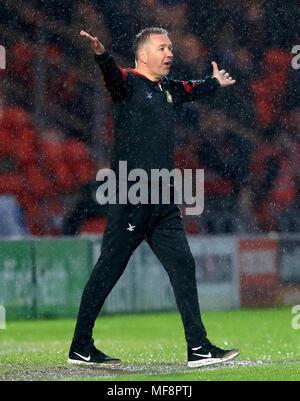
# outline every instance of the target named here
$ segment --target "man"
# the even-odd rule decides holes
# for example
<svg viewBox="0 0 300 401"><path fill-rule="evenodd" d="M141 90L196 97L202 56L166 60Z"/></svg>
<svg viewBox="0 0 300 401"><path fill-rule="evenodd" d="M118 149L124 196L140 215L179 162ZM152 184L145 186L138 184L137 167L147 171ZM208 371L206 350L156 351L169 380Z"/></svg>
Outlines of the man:
<svg viewBox="0 0 300 401"><path fill-rule="evenodd" d="M109 205L108 217L103 239L100 257L93 270L83 293L74 335L69 354L68 363L120 364L120 359L110 357L95 348L92 336L92 332L95 321L107 297L125 269L128 261L133 252L142 241L146 240L168 273L183 324L188 348L188 367L196 367L228 360L238 355L238 350L223 350L211 344L207 338L200 314L195 276L195 264L186 237L179 209L173 200L170 204L121 204ZM174 104L197 99L214 92L220 87L231 85L236 82L223 70L219 71L216 63L213 61L213 75L201 81L180 82L167 78L173 59L172 46L166 30L152 27L144 29L136 37L133 48L136 60L136 69L121 69L105 49L98 39L83 31L79 33L89 40L95 54L95 58L103 73L104 81L113 101L114 131L115 139L112 163L112 167L117 173L120 161L126 161L129 170L138 168L150 173L152 169L167 169L171 171L174 167L174 148L173 129L175 118Z"/></svg>

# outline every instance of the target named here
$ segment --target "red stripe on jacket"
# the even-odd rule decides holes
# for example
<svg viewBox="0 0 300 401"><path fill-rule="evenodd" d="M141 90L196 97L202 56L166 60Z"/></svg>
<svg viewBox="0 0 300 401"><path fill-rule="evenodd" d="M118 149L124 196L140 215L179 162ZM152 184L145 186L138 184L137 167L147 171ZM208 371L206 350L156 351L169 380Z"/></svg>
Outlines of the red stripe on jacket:
<svg viewBox="0 0 300 401"><path fill-rule="evenodd" d="M182 81L182 83L185 89L186 93L189 93L195 86L199 84L199 82L194 82L191 84L186 83L188 82Z"/></svg>

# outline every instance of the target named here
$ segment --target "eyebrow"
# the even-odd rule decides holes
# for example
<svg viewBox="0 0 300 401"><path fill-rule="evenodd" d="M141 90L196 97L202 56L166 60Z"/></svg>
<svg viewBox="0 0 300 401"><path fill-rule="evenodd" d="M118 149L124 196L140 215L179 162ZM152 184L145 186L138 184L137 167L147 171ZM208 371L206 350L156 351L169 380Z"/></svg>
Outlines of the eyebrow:
<svg viewBox="0 0 300 401"><path fill-rule="evenodd" d="M160 44L156 47L169 46L167 47L172 47L172 43L163 43L165 44Z"/></svg>

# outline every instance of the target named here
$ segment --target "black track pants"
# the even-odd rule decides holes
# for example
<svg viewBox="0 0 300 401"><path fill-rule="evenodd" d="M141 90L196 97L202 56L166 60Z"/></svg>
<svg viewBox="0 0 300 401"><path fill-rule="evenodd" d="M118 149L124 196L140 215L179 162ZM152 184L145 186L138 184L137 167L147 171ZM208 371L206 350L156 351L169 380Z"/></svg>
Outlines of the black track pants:
<svg viewBox="0 0 300 401"><path fill-rule="evenodd" d="M129 258L137 247L144 239L149 245L160 261L168 274L174 293L176 301L183 323L187 344L192 347L198 346L206 341L206 332L201 319L195 277L195 264L186 237L179 209L176 204L164 205L134 205L128 204L126 205L110 205L107 222L102 243L101 254L93 270L84 290L78 315L76 327L71 349L78 348L92 341L92 332L95 321L107 297L126 268Z"/></svg>

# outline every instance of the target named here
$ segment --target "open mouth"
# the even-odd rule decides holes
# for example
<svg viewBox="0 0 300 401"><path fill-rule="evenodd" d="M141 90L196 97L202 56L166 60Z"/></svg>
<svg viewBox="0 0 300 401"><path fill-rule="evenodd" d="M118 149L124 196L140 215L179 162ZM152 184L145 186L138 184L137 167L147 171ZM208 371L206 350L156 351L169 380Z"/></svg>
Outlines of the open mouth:
<svg viewBox="0 0 300 401"><path fill-rule="evenodd" d="M164 65L168 66L172 66L171 65L172 62L165 62Z"/></svg>

